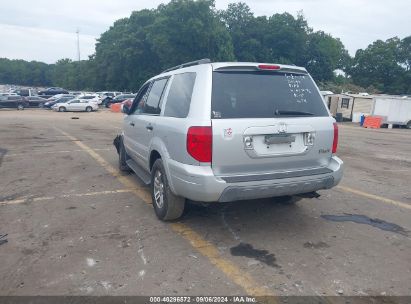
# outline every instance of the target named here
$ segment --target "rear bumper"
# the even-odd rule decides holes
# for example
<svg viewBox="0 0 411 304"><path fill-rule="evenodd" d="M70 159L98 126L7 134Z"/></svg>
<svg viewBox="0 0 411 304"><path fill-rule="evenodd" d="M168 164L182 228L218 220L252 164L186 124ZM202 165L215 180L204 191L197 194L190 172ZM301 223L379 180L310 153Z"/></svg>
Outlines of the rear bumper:
<svg viewBox="0 0 411 304"><path fill-rule="evenodd" d="M172 190L175 194L195 201L212 202L226 202L240 200L254 199L306 193L324 189L329 189L337 185L342 178L343 172L343 163L340 158L333 156L328 167L328 173L287 178L245 182L237 182L229 183L213 174L211 167L207 166L195 166L183 164L167 158L166 167L169 183Z"/></svg>

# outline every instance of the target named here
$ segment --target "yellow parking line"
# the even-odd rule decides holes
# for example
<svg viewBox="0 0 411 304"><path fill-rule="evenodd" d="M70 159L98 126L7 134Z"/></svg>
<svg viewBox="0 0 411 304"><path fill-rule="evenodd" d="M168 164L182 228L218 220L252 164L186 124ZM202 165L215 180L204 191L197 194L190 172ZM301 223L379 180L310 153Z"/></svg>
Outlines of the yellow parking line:
<svg viewBox="0 0 411 304"><path fill-rule="evenodd" d="M376 195L365 192L348 187L344 186L337 186L337 189L343 190L343 191L352 193L357 195L376 200L380 201L400 207L411 210L411 205L409 204L386 198Z"/></svg>
<svg viewBox="0 0 411 304"><path fill-rule="evenodd" d="M141 187L137 186L135 182L123 175L119 171L113 167L102 157L92 149L76 138L67 133L60 129L55 128L60 132L66 136L82 149L88 153L91 156L105 169L113 176L117 178L120 182L128 188L131 189L146 202L149 201L151 204L151 196Z"/></svg>
<svg viewBox="0 0 411 304"><path fill-rule="evenodd" d="M258 283L246 272L242 270L230 261L222 257L216 247L204 239L197 233L185 224L179 223L171 223L170 225L173 230L189 242L193 248L194 248L204 256L231 280L244 289L247 294L254 296L275 296L272 292ZM151 196L144 188L136 188L135 182L122 175L96 152L85 144L69 134L61 130L56 128L60 132L65 135L80 147L86 151L103 167L111 174L127 187L135 190L132 192L145 202L151 204ZM274 299L272 299L272 303L278 302Z"/></svg>
<svg viewBox="0 0 411 304"><path fill-rule="evenodd" d="M250 295L257 296L266 296L272 294L266 288L259 286L249 274L243 271L230 261L222 257L215 246L205 240L197 233L187 226L181 223L172 223L171 228L185 239L190 242L191 246L193 247L203 255L209 259L212 264L225 273L227 277L240 286Z"/></svg>
<svg viewBox="0 0 411 304"><path fill-rule="evenodd" d="M65 153L82 152L86 152L83 150L79 149L77 150L67 150L49 151L30 151L26 153L4 154L5 159L7 157L19 156L26 155L41 154L48 154ZM113 150L110 148L101 148L97 149L93 149L96 151L108 151Z"/></svg>
<svg viewBox="0 0 411 304"><path fill-rule="evenodd" d="M65 194L60 196L40 197L36 197L32 198L28 197L24 197L19 199L12 200L0 201L0 206L8 205L12 205L25 203L30 201L34 202L52 200L60 198L80 197L91 196L106 195L110 194L125 193L129 193L134 191L130 189L119 189L121 190L105 191L95 192L81 193Z"/></svg>

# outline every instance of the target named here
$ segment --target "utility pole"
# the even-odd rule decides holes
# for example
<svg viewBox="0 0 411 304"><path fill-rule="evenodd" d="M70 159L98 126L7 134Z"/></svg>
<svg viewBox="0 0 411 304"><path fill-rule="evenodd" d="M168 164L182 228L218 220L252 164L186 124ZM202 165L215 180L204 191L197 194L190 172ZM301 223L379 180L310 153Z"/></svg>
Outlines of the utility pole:
<svg viewBox="0 0 411 304"><path fill-rule="evenodd" d="M79 90L81 85L80 77L81 75L80 58L80 49L79 32L80 32L79 28L76 29L77 41L77 55L78 59L77 70L78 76L77 74L76 85L76 89Z"/></svg>
<svg viewBox="0 0 411 304"><path fill-rule="evenodd" d="M76 32L77 36L77 52L78 62L80 62L80 47L79 34L80 30L77 28Z"/></svg>

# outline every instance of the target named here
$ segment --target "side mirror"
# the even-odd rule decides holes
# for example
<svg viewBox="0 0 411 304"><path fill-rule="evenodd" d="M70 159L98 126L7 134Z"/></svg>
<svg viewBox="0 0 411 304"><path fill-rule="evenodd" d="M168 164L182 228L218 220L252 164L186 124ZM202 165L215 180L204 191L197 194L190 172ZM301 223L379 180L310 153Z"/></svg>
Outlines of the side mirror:
<svg viewBox="0 0 411 304"><path fill-rule="evenodd" d="M126 105L122 105L122 113L127 114L128 116L130 109L127 105Z"/></svg>

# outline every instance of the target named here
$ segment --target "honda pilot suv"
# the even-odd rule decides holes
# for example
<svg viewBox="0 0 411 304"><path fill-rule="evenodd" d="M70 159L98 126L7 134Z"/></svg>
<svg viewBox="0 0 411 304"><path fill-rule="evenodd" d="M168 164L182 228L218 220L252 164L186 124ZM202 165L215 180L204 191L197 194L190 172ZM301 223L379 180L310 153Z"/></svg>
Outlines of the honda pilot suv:
<svg viewBox="0 0 411 304"><path fill-rule="evenodd" d="M139 91L131 107L123 106L124 120L122 133L113 140L119 154L119 166L121 170L135 172L146 184L150 184L153 204L157 217L162 220L171 220L182 216L186 199L203 202L222 202L294 195L309 193L322 189L330 189L341 181L344 163L336 155L338 136L338 129L325 104L314 81L304 68L289 65L248 63L213 63L208 60L200 60L169 69L147 81Z"/></svg>

